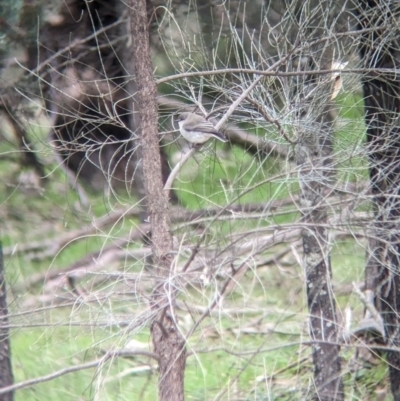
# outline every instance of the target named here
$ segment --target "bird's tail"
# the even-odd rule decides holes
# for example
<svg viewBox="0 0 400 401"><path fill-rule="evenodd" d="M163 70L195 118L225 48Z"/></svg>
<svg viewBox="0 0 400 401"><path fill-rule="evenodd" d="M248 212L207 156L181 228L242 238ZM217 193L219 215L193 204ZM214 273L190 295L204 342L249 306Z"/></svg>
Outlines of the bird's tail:
<svg viewBox="0 0 400 401"><path fill-rule="evenodd" d="M228 142L228 139L225 137L226 136L218 132L212 132L211 134L217 139L223 142Z"/></svg>

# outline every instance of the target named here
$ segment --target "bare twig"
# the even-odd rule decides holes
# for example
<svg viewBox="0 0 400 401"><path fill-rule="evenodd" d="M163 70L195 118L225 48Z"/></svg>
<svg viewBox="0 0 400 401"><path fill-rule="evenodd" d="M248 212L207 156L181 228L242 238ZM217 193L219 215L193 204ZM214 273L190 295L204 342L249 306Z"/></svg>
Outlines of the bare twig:
<svg viewBox="0 0 400 401"><path fill-rule="evenodd" d="M76 365L61 369L48 375L43 376L33 379L18 383L10 386L4 387L0 389L0 394L5 394L9 392L18 390L29 387L56 379L67 374L84 370L94 368L100 367L110 360L111 360L117 357L127 357L128 355L127 351L122 350L122 352L117 351L113 351L109 352L103 357L97 360L82 364ZM137 355L141 355L155 359L158 359L154 354L150 352L138 351L129 351L130 356Z"/></svg>

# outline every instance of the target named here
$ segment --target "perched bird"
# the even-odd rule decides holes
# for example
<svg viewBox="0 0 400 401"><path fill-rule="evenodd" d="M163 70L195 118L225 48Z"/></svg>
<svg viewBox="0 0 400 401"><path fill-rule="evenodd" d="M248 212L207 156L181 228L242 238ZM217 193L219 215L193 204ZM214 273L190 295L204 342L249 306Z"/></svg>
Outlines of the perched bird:
<svg viewBox="0 0 400 401"><path fill-rule="evenodd" d="M183 137L188 141L195 144L203 144L211 138L215 138L223 142L227 142L225 136L217 131L212 123L208 121L203 117L199 115L189 112L185 112L180 114L177 120L180 128L180 132Z"/></svg>

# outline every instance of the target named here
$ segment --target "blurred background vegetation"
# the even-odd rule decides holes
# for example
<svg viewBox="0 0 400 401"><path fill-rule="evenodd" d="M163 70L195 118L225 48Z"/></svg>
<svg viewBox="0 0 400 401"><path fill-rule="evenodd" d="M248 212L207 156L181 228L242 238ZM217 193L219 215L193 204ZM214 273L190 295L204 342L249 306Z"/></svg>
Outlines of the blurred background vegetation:
<svg viewBox="0 0 400 401"><path fill-rule="evenodd" d="M135 85L130 57L134 39L129 36L128 6L118 0L103 1L65 0L3 0L0 5L0 206L0 229L7 279L12 367L16 383L101 359L109 350L124 350L128 354L16 391L15 400L154 400L157 395L156 361L145 355L152 349L149 333L150 310L148 300L152 290L153 271L145 264L151 249L143 238L148 230L140 209L143 204L139 173L140 151L133 118ZM216 122L257 76L248 70L264 71L291 52L297 52L292 62L278 65L281 76L267 76L237 109L224 128L229 144L208 142L184 167L173 184L171 212L178 267L183 266L204 230L206 234L192 268L179 277L180 296L177 301L180 328L186 334L215 299L220 300L187 340L188 356L185 380L187 400L304 400L312 398L313 386L304 272L301 265L301 251L298 171L294 157L294 147L281 132L296 141L296 115L307 100L298 96L310 83L305 76L283 75L292 70L310 69L310 59L321 57L323 46L330 46L333 59L348 63L348 70L361 66L354 37L339 34L357 28L351 3L344 1L210 1L148 0L148 12L155 78L160 79L176 74L237 68L236 72L182 77L159 84L160 145L166 177L189 147L176 131L175 114L188 109L208 115ZM352 285L363 286L368 227L365 222L371 211L368 196L368 155L364 145L365 125L359 73L342 73L343 88L329 109L334 132L332 147L334 177L327 197L333 279L343 346L341 352L346 400L391 400L386 365L379 352L353 346L366 340L351 334L363 320L364 306ZM313 49L310 42L325 35L332 37ZM322 28L312 24L323 17ZM246 267L237 279L236 269Z"/></svg>

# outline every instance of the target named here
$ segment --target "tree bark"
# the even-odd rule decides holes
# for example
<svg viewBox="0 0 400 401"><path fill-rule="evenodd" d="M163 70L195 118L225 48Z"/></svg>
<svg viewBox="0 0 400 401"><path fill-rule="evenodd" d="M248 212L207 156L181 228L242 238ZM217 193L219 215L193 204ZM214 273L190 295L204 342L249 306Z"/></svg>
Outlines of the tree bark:
<svg viewBox="0 0 400 401"><path fill-rule="evenodd" d="M301 85L297 96L302 106L297 127L297 134L298 140L295 149L301 191L300 198L300 206L310 212L303 212L303 221L309 226L302 231L303 253L303 262L306 278L306 286L308 307L310 315L309 328L312 345L312 351L314 370L315 399L321 401L344 400L344 394L343 382L341 378L340 347L338 343L338 328L335 303L331 280L330 242L329 238L328 219L325 198L334 186L334 178L332 149L333 125L333 108L330 102L333 86L329 78L315 76L308 79ZM332 61L333 52L329 46L324 49L315 49L314 56L320 55L319 65L312 65L311 68L330 68ZM303 95L307 102L301 102ZM322 29L316 31L322 34Z"/></svg>
<svg viewBox="0 0 400 401"><path fill-rule="evenodd" d="M381 311L385 326L386 341L389 347L400 347L400 294L400 277L399 273L400 237L399 227L400 209L400 120L399 116L400 106L400 79L397 73L373 72L377 68L398 69L400 65L400 54L399 50L400 32L397 22L400 16L400 8L397 1L377 0L359 0L359 29L374 28L376 29L362 34L360 45L360 55L364 65L370 72L362 77L362 82L365 105L365 119L367 127L367 140L370 165L370 180L373 197L374 215L373 234L376 239L371 241L369 261L366 268L366 289L374 291L376 307ZM400 353L396 351L388 351L387 356L392 394L395 401L400 401Z"/></svg>
<svg viewBox="0 0 400 401"><path fill-rule="evenodd" d="M298 110L297 133L297 143L295 147L296 162L298 169L300 188L300 206L307 211L302 214L303 221L308 226L302 231L303 253L303 263L306 279L307 302L310 316L309 325L314 371L315 400L323 401L344 400L344 390L341 375L340 350L335 301L331 280L332 276L330 254L331 249L326 202L325 198L334 187L335 183L333 148L334 111L331 99L333 91L333 82L329 77L311 76L299 77L293 79L293 90L295 98L295 110ZM333 4L327 9L318 1L313 9L308 2L297 2L295 15L301 29L300 32L295 24L287 29L293 35L292 43L310 41L327 35L326 27L333 22L328 20L338 4ZM293 67L302 69L315 70L331 68L335 52L334 43L327 43L315 45L295 61Z"/></svg>
<svg viewBox="0 0 400 401"><path fill-rule="evenodd" d="M308 223L309 228L303 230L302 235L304 257L303 264L305 270L308 307L310 315L309 327L312 346L312 351L314 367L314 383L316 391L316 399L323 401L342 400L344 395L339 354L340 350L338 343L338 330L336 318L335 302L332 289L331 280L330 248L329 243L329 232L326 227L327 221L327 213L324 198L327 177L322 173L324 161L319 142L319 135L323 129L322 125L314 127L315 131L311 133L302 132L299 136L300 140L296 147L296 159L299 170L299 177L301 188L301 206L305 208L311 208L310 212L303 214L303 222Z"/></svg>
<svg viewBox="0 0 400 401"><path fill-rule="evenodd" d="M11 355L9 338L8 319L8 312L6 294L6 287L4 271L4 266L2 245L0 242L0 320L1 318L0 327L0 388L8 387L13 384L13 377L11 363ZM0 395L0 401L14 401L14 394L11 390L10 392Z"/></svg>
<svg viewBox="0 0 400 401"><path fill-rule="evenodd" d="M168 200L163 190L162 172L159 143L157 113L156 88L150 54L148 25L145 0L131 0L131 25L133 45L134 68L136 83L138 90L136 96L138 108L139 132L142 155L142 167L147 199L148 214L151 224L151 236L154 266L158 278L158 282L152 296L152 308L156 317L151 326L151 333L155 352L159 358L159 400L164 401L184 401L184 374L186 358L185 341L178 328L175 310L175 303L176 291L174 286L166 285L171 281L173 261L172 252L172 236L170 230L170 214Z"/></svg>

